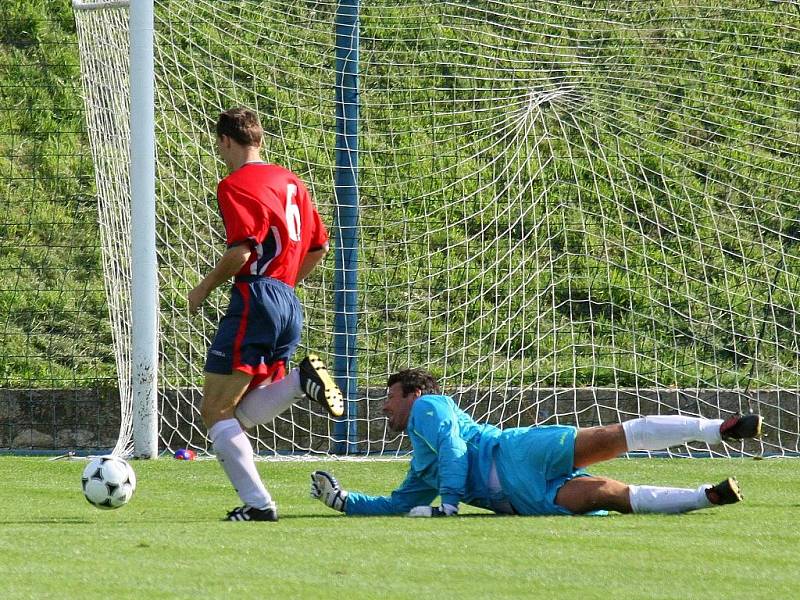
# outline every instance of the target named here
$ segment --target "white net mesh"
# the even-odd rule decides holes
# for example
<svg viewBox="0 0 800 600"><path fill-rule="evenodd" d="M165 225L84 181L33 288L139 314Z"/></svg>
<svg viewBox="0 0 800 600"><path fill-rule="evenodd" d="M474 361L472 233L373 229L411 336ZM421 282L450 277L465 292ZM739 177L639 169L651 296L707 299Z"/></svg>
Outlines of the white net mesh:
<svg viewBox="0 0 800 600"><path fill-rule="evenodd" d="M121 408L121 427L114 454L129 454L132 448L132 428L131 348L130 343L131 315L130 195L129 162L130 132L129 76L127 8L103 8L100 19L76 19L88 125L87 129L95 167L106 296L111 321L114 351L118 373Z"/></svg>
<svg viewBox="0 0 800 600"><path fill-rule="evenodd" d="M800 14L797 3L748 1L448 2L369 0L362 2L360 25L360 166L358 452L402 453L402 438L386 432L378 404L388 373L408 365L428 368L474 417L508 425L539 423L606 424L641 414L680 412L711 417L754 410L765 414L767 436L762 444L714 451L797 453L799 411L797 325L800 159ZM334 2L158 0L156 7L158 195L161 302L161 436L166 447L208 448L197 410L204 355L228 296L218 291L202 318L189 319L185 294L213 265L225 245L213 191L225 168L215 156L213 125L219 111L234 105L252 106L263 117L266 157L303 177L332 231L337 225L333 188L335 144ZM253 432L259 451L329 452L334 438L334 425L303 401L273 424ZM78 11L88 102L111 103L91 97L95 85L125 94L125 80L111 81L109 63L127 55L123 42L114 42L117 58L105 57L107 40L87 33L94 27L125 28L111 16L124 9ZM306 309L306 344L333 364L333 263L331 259L298 290ZM124 207L127 197L124 165L97 150L98 181L117 178L99 193ZM125 130L91 109L94 145ZM108 244L124 241L114 229Z"/></svg>

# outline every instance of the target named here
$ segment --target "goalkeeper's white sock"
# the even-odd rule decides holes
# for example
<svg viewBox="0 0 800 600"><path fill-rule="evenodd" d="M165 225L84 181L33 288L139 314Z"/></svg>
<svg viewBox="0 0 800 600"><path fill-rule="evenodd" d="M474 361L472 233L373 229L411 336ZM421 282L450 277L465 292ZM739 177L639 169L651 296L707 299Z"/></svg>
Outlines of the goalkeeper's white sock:
<svg viewBox="0 0 800 600"><path fill-rule="evenodd" d="M272 422L275 418L289 408L302 394L298 369L293 369L288 375L279 381L255 388L246 394L236 408L235 415L244 426L250 428L255 426Z"/></svg>
<svg viewBox="0 0 800 600"><path fill-rule="evenodd" d="M628 450L660 450L692 441L699 441L711 444L718 444L722 442L719 429L723 419L707 419L688 417L677 415L668 415L664 416L649 416L622 422Z"/></svg>
<svg viewBox="0 0 800 600"><path fill-rule="evenodd" d="M227 419L216 423L208 430L217 458L241 499L245 504L262 510L271 505L272 499L261 480L255 465L254 456L251 444L237 419Z"/></svg>
<svg viewBox="0 0 800 600"><path fill-rule="evenodd" d="M675 488L648 486L629 486L629 497L633 513L655 513L676 514L709 507L713 504L708 500L705 490L712 486L705 484L696 489Z"/></svg>

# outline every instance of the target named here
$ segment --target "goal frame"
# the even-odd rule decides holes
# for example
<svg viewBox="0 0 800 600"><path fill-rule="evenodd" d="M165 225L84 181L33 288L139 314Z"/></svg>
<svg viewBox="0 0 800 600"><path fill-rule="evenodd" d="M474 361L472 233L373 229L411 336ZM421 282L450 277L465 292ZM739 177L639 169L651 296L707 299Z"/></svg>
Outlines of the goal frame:
<svg viewBox="0 0 800 600"><path fill-rule="evenodd" d="M130 170L131 200L131 247L132 369L132 401L134 458L156 458L158 454L158 423L157 404L158 382L158 273L156 239L156 220L155 93L154 40L154 0L130 0L130 51L131 111L130 120L131 142Z"/></svg>
<svg viewBox="0 0 800 600"><path fill-rule="evenodd" d="M131 234L131 380L133 457L145 459L157 459L159 436L158 408L159 312L157 246L156 187L155 61L154 52L155 0L112 0L105 2L85 2L73 0L74 10L94 10L125 7L129 9L130 153ZM360 0L338 0L335 20L336 36L335 77L337 138L335 196L337 215L334 294L336 318L334 325L334 375L346 398L346 411L335 427L335 453L346 454L357 452L357 349L358 215L358 61Z"/></svg>
<svg viewBox="0 0 800 600"><path fill-rule="evenodd" d="M129 8L130 156L129 157L131 208L131 288L136 291L131 296L131 376L133 457L145 459L157 459L159 430L157 409L158 391L158 274L156 236L156 180L154 17L154 0L113 0L105 2L87 2L72 0L73 10L100 10L116 8ZM126 444L125 440L117 442L117 449Z"/></svg>
<svg viewBox="0 0 800 600"><path fill-rule="evenodd" d="M307 179L330 227L334 253L297 292L307 310L303 347L321 352L348 400L345 419L332 420L302 398L273 422L248 433L259 453L347 454L402 452L407 439L389 433L378 404L388 375L405 366L425 366L471 416L507 426L564 423L591 427L654 411L716 417L732 412L760 410L779 436L779 452L796 447L796 340L792 338L798 257L791 148L791 67L797 55L773 41L792 37L772 9L746 15L738 5L604 11L578 3L556 3L557 11L495 3L393 3L338 0L314 6L243 2L232 30L228 4L150 0L72 0L83 5L77 20L98 193L106 286L123 414L129 420L115 451L145 457L187 446L213 453L200 416L202 361L227 302L221 289L200 315L189 318L185 294L213 263L223 242L213 188L226 172L213 148L214 113L236 103L254 108L264 120L266 154ZM740 35L740 23L761 24L773 33ZM299 38L287 18L308 31ZM772 390L791 395L771 401Z"/></svg>

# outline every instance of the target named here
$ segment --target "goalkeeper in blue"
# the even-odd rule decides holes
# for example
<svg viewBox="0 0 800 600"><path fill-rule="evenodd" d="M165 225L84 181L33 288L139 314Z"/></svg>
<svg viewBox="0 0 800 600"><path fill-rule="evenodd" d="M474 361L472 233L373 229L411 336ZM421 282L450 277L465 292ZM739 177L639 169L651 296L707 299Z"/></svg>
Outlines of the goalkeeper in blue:
<svg viewBox="0 0 800 600"><path fill-rule="evenodd" d="M361 515L456 516L462 503L510 515L555 515L604 514L605 510L623 513L679 513L738 502L742 499L738 484L732 476L715 485L705 484L695 488L682 488L629 485L612 479L588 475L583 468L634 450L658 450L692 441L713 444L761 436L762 418L758 415L736 415L724 420L673 416L647 416L612 425L584 428L558 425L511 428L503 430L488 424L478 424L455 404L452 398L441 394L434 376L421 369L408 369L390 376L383 410L391 429L408 434L414 453L404 482L388 496L375 496L343 489L332 474L320 470L312 473L311 495L329 507L350 516ZM431 506L438 495L442 504Z"/></svg>

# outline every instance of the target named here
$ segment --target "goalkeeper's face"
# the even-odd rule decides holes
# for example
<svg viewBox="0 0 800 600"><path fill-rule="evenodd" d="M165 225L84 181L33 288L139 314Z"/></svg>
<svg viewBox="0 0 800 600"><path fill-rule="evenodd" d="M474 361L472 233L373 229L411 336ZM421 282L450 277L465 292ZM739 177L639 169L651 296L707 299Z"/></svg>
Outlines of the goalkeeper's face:
<svg viewBox="0 0 800 600"><path fill-rule="evenodd" d="M404 431L407 425L411 408L414 402L421 394L419 389L409 394L404 394L402 384L396 383L388 388L386 401L383 406L383 412L387 419L389 428L394 431Z"/></svg>

